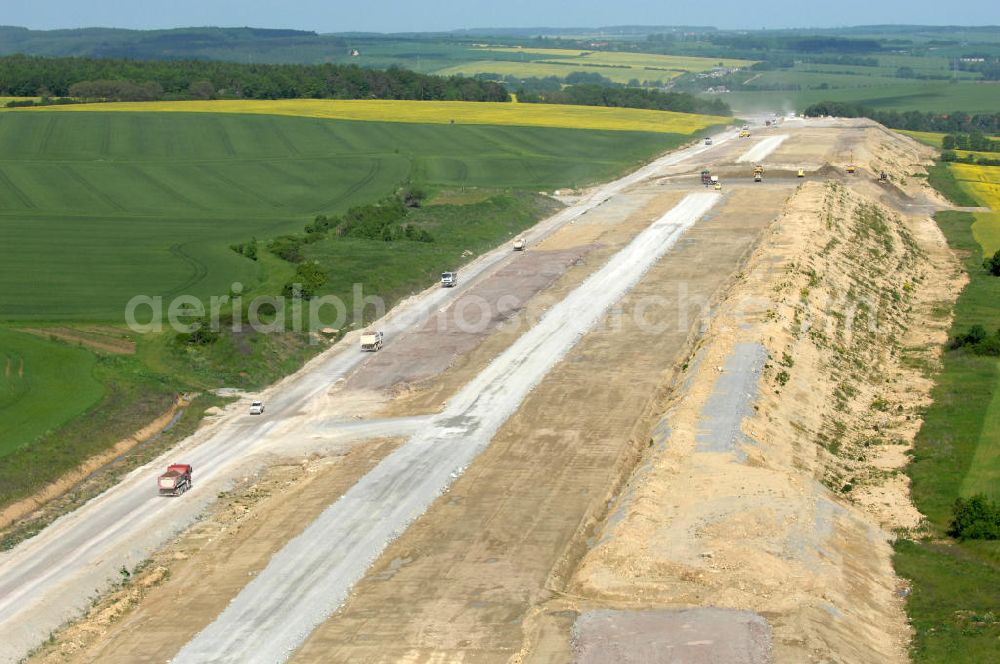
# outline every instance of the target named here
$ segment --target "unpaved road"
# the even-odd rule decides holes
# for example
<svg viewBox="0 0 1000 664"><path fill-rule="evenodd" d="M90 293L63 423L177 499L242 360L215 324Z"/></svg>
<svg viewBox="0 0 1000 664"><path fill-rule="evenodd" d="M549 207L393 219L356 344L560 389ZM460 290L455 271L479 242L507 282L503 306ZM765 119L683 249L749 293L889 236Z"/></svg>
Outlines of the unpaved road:
<svg viewBox="0 0 1000 664"><path fill-rule="evenodd" d="M576 289L455 396L444 411L358 483L293 541L240 593L220 617L179 652L175 660L270 664L285 660L346 598L349 591L385 547L434 501L490 442L498 429L519 406L527 394L600 318L640 280L644 273L675 245L681 235L721 200L715 192L690 194Z"/></svg>
<svg viewBox="0 0 1000 664"><path fill-rule="evenodd" d="M0 661L17 661L58 626L82 612L93 593L107 587L122 567L133 567L195 519L218 493L238 477L277 454L299 454L310 451L310 440L297 426L297 418L323 401L329 386L350 373L371 356L356 353L352 337L347 339L345 348L335 348L263 394L269 408L264 418L248 418L241 407L231 408L225 417L178 446L174 451L129 475L117 486L0 557ZM617 194L705 152L719 152L735 135L730 131L716 136L715 148L699 145L672 153L613 183L597 188L584 199L535 227L526 237L530 243L537 242L565 224L573 222ZM394 309L380 327L392 338L423 323L428 315L462 292L466 286L455 289L431 289ZM155 493L155 477L167 463L182 460L195 466L195 489L179 500L162 499ZM676 241L675 233L716 196L692 198L675 217L665 218L651 232L653 241ZM510 260L508 247L502 247L463 267L463 284L473 284ZM472 389L450 405L449 413L475 412L483 403ZM480 377L479 387L490 385L512 367L494 366ZM565 349L572 340L561 333L545 340L548 349ZM483 437L499 421L489 412L479 427ZM537 381L536 367L524 364L522 380ZM630 266L620 266L629 284L642 275ZM654 260L656 255L639 246L629 256ZM586 320L572 315L565 317L571 326ZM587 308L586 302L577 302L594 316L604 309ZM376 434L384 437L396 433L383 427ZM499 400L520 398L514 393L496 396ZM443 429L449 423L439 418L435 425ZM587 327L568 327L580 335ZM359 561L362 570L371 562L370 558ZM610 292L623 293L612 284ZM410 421L400 433L409 432ZM313 617L329 611L329 605Z"/></svg>

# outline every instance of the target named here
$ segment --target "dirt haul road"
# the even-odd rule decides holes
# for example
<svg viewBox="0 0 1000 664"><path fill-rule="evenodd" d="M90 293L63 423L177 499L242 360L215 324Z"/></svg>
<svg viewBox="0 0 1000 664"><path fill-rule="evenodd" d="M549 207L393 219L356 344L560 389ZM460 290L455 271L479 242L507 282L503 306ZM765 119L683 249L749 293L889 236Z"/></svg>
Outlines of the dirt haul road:
<svg viewBox="0 0 1000 664"><path fill-rule="evenodd" d="M66 621L80 614L94 593L108 587L122 567L132 568L189 524L233 481L277 455L330 451L298 431L299 419L326 403L329 386L356 369L372 356L356 352L356 340L351 335L343 345L317 358L305 368L262 394L268 406L265 417L248 419L241 404L160 459L132 473L117 486L75 512L58 520L42 533L0 556L0 661L16 661ZM431 315L479 279L487 277L512 259L506 246L481 257L463 269L463 286L456 289L431 289L394 309L380 326L390 339L420 325ZM699 145L667 155L619 180L592 190L584 198L535 227L526 237L531 244L589 213L630 187L657 176L710 149ZM179 500L160 499L155 490L155 477L168 462L182 461L194 465L195 489ZM675 218L666 219L657 229L653 239L660 240L691 221L687 215L696 213L714 197L691 199ZM412 423L406 421L402 432L390 426L369 430L371 436L390 436L408 431ZM716 150L733 140L733 131L716 136ZM474 396L456 403L454 413L475 405ZM448 423L438 418L436 428Z"/></svg>

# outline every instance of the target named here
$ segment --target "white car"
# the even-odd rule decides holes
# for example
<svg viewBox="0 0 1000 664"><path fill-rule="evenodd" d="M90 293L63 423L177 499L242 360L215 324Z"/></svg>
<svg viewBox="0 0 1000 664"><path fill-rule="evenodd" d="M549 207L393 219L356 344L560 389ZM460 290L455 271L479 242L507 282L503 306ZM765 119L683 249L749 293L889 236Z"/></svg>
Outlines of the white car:
<svg viewBox="0 0 1000 664"><path fill-rule="evenodd" d="M249 413L252 415L260 415L264 413L264 405L262 401L253 401L250 407Z"/></svg>

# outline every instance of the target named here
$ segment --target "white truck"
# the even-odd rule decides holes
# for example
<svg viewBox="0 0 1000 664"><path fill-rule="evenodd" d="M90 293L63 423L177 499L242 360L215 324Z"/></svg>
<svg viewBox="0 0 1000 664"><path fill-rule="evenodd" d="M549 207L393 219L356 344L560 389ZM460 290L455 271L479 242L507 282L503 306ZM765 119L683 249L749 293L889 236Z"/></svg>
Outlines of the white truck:
<svg viewBox="0 0 1000 664"><path fill-rule="evenodd" d="M524 251L525 247L525 239L522 237L517 237L513 242L513 251Z"/></svg>
<svg viewBox="0 0 1000 664"><path fill-rule="evenodd" d="M382 346L384 337L384 333L381 331L365 331L360 338L361 350L373 352L378 351Z"/></svg>
<svg viewBox="0 0 1000 664"><path fill-rule="evenodd" d="M457 284L457 272L448 271L450 272L443 272L441 276L441 285L446 288L453 287Z"/></svg>

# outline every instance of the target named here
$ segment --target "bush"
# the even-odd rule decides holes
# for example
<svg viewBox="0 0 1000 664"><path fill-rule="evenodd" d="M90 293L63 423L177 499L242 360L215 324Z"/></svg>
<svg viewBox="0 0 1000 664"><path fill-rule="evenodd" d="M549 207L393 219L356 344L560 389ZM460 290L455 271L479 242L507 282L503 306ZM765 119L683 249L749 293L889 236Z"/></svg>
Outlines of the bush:
<svg viewBox="0 0 1000 664"><path fill-rule="evenodd" d="M176 338L178 342L189 345L198 346L203 346L212 344L216 342L220 336L217 330L212 329L211 321L207 317L194 323L194 329L189 332L178 333Z"/></svg>
<svg viewBox="0 0 1000 664"><path fill-rule="evenodd" d="M948 531L949 535L960 540L973 539L995 540L1000 539L1000 506L982 494L978 494L968 499L957 498L953 507L953 518Z"/></svg>
<svg viewBox="0 0 1000 664"><path fill-rule="evenodd" d="M967 333L956 335L951 341L949 346L953 349L959 349L965 347L970 349L977 355L982 355L1000 357L1000 330L991 336L982 325L977 324L971 326Z"/></svg>
<svg viewBox="0 0 1000 664"><path fill-rule="evenodd" d="M296 263L301 262L304 258L301 252L301 248L305 240L302 237L294 235L284 235L273 239L268 244L268 250L285 261Z"/></svg>
<svg viewBox="0 0 1000 664"><path fill-rule="evenodd" d="M327 274L314 262L300 264L297 268L293 280L283 286L283 295L286 297L292 297L297 293L304 299L313 298L327 281Z"/></svg>
<svg viewBox="0 0 1000 664"><path fill-rule="evenodd" d="M1000 276L1000 249L990 258L984 259L984 267L992 276Z"/></svg>
<svg viewBox="0 0 1000 664"><path fill-rule="evenodd" d="M953 346L956 348L975 345L983 341L987 338L988 334L985 328L982 325L976 324L970 327L967 333L957 336L953 342Z"/></svg>

